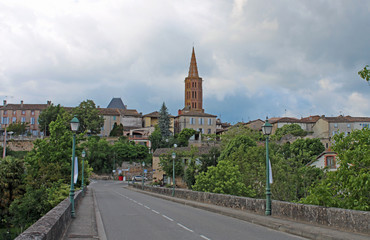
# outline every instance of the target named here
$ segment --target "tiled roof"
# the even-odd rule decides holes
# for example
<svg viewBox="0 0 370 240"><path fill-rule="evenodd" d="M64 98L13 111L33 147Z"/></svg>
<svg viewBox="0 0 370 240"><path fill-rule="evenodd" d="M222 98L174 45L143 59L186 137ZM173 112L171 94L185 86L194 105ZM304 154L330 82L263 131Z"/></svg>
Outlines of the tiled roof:
<svg viewBox="0 0 370 240"><path fill-rule="evenodd" d="M300 121L300 122L305 123L316 123L320 118L320 116L316 115L314 116L310 116L305 118L301 118Z"/></svg>
<svg viewBox="0 0 370 240"><path fill-rule="evenodd" d="M176 153L183 152L189 152L191 149L191 147L179 147L175 148L160 148L156 149L154 153L152 154L157 157L164 154L171 154L175 151ZM198 147L198 152L194 153L197 155L208 154L213 147L209 146L205 146L207 147Z"/></svg>
<svg viewBox="0 0 370 240"><path fill-rule="evenodd" d="M43 110L47 108L49 106L46 104L6 104L5 106L1 107L1 110Z"/></svg>
<svg viewBox="0 0 370 240"><path fill-rule="evenodd" d="M145 117L159 118L160 114L158 111L157 111L144 115L142 116ZM169 115L170 118L172 118L175 116Z"/></svg>
<svg viewBox="0 0 370 240"><path fill-rule="evenodd" d="M99 114L105 116L119 116L120 114L119 110L116 108L98 108Z"/></svg>
<svg viewBox="0 0 370 240"><path fill-rule="evenodd" d="M370 122L370 117L359 117L343 116L340 116L336 117L323 117L321 118L329 122Z"/></svg>
<svg viewBox="0 0 370 240"><path fill-rule="evenodd" d="M269 119L269 122L272 123L283 122L296 123L300 122L300 120L296 118L283 117L281 118L277 118L275 121L275 119L273 120Z"/></svg>
<svg viewBox="0 0 370 240"><path fill-rule="evenodd" d="M131 109L118 109L118 111L122 114L120 115L126 116L130 116L141 117L141 114L138 113L137 110Z"/></svg>
<svg viewBox="0 0 370 240"><path fill-rule="evenodd" d="M206 117L218 117L215 115L209 114L196 111L190 111L188 112L183 112L178 116L191 116Z"/></svg>

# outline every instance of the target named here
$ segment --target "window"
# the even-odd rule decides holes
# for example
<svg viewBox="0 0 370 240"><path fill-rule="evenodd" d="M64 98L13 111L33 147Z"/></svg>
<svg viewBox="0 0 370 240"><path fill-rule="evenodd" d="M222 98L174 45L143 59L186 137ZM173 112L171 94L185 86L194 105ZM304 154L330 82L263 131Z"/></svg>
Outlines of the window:
<svg viewBox="0 0 370 240"><path fill-rule="evenodd" d="M203 125L204 121L204 119L203 118L199 118L199 125Z"/></svg>
<svg viewBox="0 0 370 240"><path fill-rule="evenodd" d="M24 117L21 118L21 123L25 123L26 122L26 118Z"/></svg>
<svg viewBox="0 0 370 240"><path fill-rule="evenodd" d="M33 117L29 120L31 120L31 125L34 125L35 123L35 118Z"/></svg>
<svg viewBox="0 0 370 240"><path fill-rule="evenodd" d="M25 110L22 110L22 115L25 115Z"/></svg>
<svg viewBox="0 0 370 240"><path fill-rule="evenodd" d="M194 122L194 118L190 118L190 124L193 125L195 121Z"/></svg>
<svg viewBox="0 0 370 240"><path fill-rule="evenodd" d="M116 120L116 116L113 116L113 120Z"/></svg>
<svg viewBox="0 0 370 240"><path fill-rule="evenodd" d="M8 124L8 118L7 117L3 117L2 120L2 124Z"/></svg>
<svg viewBox="0 0 370 240"><path fill-rule="evenodd" d="M347 127L350 128L351 128L351 124L347 124Z"/></svg>
<svg viewBox="0 0 370 240"><path fill-rule="evenodd" d="M326 156L325 161L325 166L332 169L336 168L335 164L335 160L334 156Z"/></svg>
<svg viewBox="0 0 370 240"><path fill-rule="evenodd" d="M211 129L208 129L208 134L211 134Z"/></svg>
<svg viewBox="0 0 370 240"><path fill-rule="evenodd" d="M338 128L338 123L334 123L334 127L337 128Z"/></svg>
<svg viewBox="0 0 370 240"><path fill-rule="evenodd" d="M16 121L16 117L13 117L12 119L12 123L15 123Z"/></svg>
<svg viewBox="0 0 370 240"><path fill-rule="evenodd" d="M208 125L212 125L212 119L210 117L208 120Z"/></svg>
<svg viewBox="0 0 370 240"><path fill-rule="evenodd" d="M35 115L35 113L33 109L31 112L31 115Z"/></svg>
<svg viewBox="0 0 370 240"><path fill-rule="evenodd" d="M13 113L13 115L16 115L16 110L14 110Z"/></svg>
<svg viewBox="0 0 370 240"><path fill-rule="evenodd" d="M7 115L7 110L4 110L4 115Z"/></svg>
<svg viewBox="0 0 370 240"><path fill-rule="evenodd" d="M202 133L203 133L203 129L201 128L199 128L199 132Z"/></svg>

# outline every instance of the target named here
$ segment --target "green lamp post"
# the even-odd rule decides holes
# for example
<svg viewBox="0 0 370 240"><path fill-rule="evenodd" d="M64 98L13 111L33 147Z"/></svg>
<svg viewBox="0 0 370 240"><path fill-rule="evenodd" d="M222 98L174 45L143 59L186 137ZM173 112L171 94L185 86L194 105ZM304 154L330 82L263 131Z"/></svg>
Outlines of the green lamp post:
<svg viewBox="0 0 370 240"><path fill-rule="evenodd" d="M76 136L76 131L78 130L79 126L79 121L76 116L70 121L71 129L73 132L73 138L72 155L71 180L70 197L70 201L72 206L71 209L71 215L73 219L75 216L74 196L75 195L74 190L74 172L75 158L75 154Z"/></svg>
<svg viewBox="0 0 370 240"><path fill-rule="evenodd" d="M175 190L175 160L176 156L175 149L173 153L172 152L173 166L173 185L172 192L172 196L174 196ZM177 146L177 144L174 144L174 148L178 147Z"/></svg>
<svg viewBox="0 0 370 240"><path fill-rule="evenodd" d="M84 161L86 154L85 150L83 150L82 153L82 178L81 182L82 181L81 185L82 191L82 196L86 195L85 194L84 179Z"/></svg>
<svg viewBox="0 0 370 240"><path fill-rule="evenodd" d="M266 208L265 215L271 215L271 194L270 183L270 179L269 172L270 174L269 165L269 149L268 145L269 141L269 135L271 134L272 130L272 125L269 123L267 117L265 123L262 127L263 134L266 136Z"/></svg>
<svg viewBox="0 0 370 240"><path fill-rule="evenodd" d="M145 162L142 162L142 168L143 166L142 171L142 189L144 189L144 172Z"/></svg>

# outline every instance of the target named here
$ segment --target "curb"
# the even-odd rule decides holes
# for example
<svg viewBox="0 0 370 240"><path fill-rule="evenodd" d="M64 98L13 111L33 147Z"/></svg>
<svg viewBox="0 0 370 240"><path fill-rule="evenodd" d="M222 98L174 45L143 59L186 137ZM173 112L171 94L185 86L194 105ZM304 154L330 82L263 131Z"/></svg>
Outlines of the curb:
<svg viewBox="0 0 370 240"><path fill-rule="evenodd" d="M319 226L307 223L295 222L283 219L259 215L244 211L209 204L192 201L145 191L128 186L122 186L129 189L159 198L201 209L213 212L238 219L255 224L272 229L283 232L311 239L334 240L368 240L370 236L354 233L344 232L336 229Z"/></svg>

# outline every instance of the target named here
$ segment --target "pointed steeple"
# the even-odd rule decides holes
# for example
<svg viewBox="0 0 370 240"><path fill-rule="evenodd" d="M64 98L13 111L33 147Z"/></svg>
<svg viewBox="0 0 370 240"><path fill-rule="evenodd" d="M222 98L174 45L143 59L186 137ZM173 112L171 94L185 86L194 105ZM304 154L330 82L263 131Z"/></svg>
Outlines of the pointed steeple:
<svg viewBox="0 0 370 240"><path fill-rule="evenodd" d="M194 46L192 50L192 54L189 70L188 77L199 77L198 72L196 60Z"/></svg>

